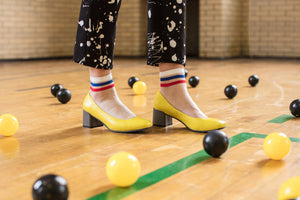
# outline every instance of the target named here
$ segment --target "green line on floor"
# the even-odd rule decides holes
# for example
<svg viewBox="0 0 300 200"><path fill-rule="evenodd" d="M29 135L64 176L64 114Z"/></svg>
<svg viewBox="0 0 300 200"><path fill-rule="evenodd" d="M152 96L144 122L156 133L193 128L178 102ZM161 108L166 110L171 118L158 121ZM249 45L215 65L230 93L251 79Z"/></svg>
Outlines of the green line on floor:
<svg viewBox="0 0 300 200"><path fill-rule="evenodd" d="M212 158L203 150L195 153L181 159L140 177L136 183L128 188L124 188L116 187L106 191L88 199L89 200L104 200L121 199L152 185L163 180L184 170L202 162L210 158ZM230 148L235 146L243 142L252 138L265 138L267 135L252 133L248 133L244 132L229 138L230 144ZM300 142L300 138L290 138L292 142Z"/></svg>
<svg viewBox="0 0 300 200"><path fill-rule="evenodd" d="M267 122L268 123L274 123L281 124L289 120L294 118L294 116L292 115L284 115L286 114L282 115Z"/></svg>
<svg viewBox="0 0 300 200"><path fill-rule="evenodd" d="M300 143L300 138L290 138L291 142L295 142Z"/></svg>

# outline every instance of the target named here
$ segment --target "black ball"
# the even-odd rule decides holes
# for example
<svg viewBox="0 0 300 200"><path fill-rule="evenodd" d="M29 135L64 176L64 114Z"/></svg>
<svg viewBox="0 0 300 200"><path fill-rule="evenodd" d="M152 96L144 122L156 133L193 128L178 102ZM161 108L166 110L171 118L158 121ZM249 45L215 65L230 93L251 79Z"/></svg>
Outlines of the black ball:
<svg viewBox="0 0 300 200"><path fill-rule="evenodd" d="M292 114L293 115L296 117L300 117L300 99L297 99L292 102L291 103L289 107L290 109L290 111Z"/></svg>
<svg viewBox="0 0 300 200"><path fill-rule="evenodd" d="M257 75L254 75L250 76L248 80L249 84L253 87L257 86L256 85L259 81L259 77Z"/></svg>
<svg viewBox="0 0 300 200"><path fill-rule="evenodd" d="M51 92L54 97L56 97L59 90L63 89L63 86L60 84L55 84L51 86Z"/></svg>
<svg viewBox="0 0 300 200"><path fill-rule="evenodd" d="M188 70L186 69L184 70L185 74L185 76L186 78L188 74Z"/></svg>
<svg viewBox="0 0 300 200"><path fill-rule="evenodd" d="M234 98L237 94L237 90L238 91L236 86L234 85L229 85L225 87L224 92L226 96L230 99Z"/></svg>
<svg viewBox="0 0 300 200"><path fill-rule="evenodd" d="M203 145L204 149L207 153L213 157L217 158L219 157L226 152L229 146L229 141L227 136L223 131L217 130L213 130L215 131L208 131L203 140Z"/></svg>
<svg viewBox="0 0 300 200"><path fill-rule="evenodd" d="M48 174L43 176L36 180L32 187L32 194L33 200L67 200L68 198L69 193L68 189L67 182L63 177L56 175L52 174Z"/></svg>
<svg viewBox="0 0 300 200"><path fill-rule="evenodd" d="M189 83L191 87L196 87L199 83L199 78L197 76L193 76L189 78Z"/></svg>
<svg viewBox="0 0 300 200"><path fill-rule="evenodd" d="M140 80L136 77L134 76L133 76L129 78L128 81L128 85L132 88L134 83Z"/></svg>
<svg viewBox="0 0 300 200"><path fill-rule="evenodd" d="M72 97L71 92L67 89L62 89L58 91L57 95L57 99L63 104L65 104L70 101L71 97Z"/></svg>

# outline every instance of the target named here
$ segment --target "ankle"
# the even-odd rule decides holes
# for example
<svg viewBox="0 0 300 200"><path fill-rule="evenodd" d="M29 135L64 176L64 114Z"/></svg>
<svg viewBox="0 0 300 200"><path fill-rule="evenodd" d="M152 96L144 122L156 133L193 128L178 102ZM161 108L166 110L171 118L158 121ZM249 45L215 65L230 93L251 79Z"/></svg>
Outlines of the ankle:
<svg viewBox="0 0 300 200"><path fill-rule="evenodd" d="M169 70L176 69L181 68L179 69L184 69L184 65L176 63L161 63L160 62L159 67L160 72L168 71Z"/></svg>
<svg viewBox="0 0 300 200"><path fill-rule="evenodd" d="M91 80L90 89L90 94L92 98L99 107L105 112L116 118L125 119L131 118L135 115L124 105L123 105L117 95L112 77L111 73L108 74L104 76L98 76L96 77L90 76L90 82Z"/></svg>
<svg viewBox="0 0 300 200"><path fill-rule="evenodd" d="M115 91L114 88L112 88L105 91L99 92L93 92L91 89L89 92L93 100L98 102L102 102L113 99Z"/></svg>
<svg viewBox="0 0 300 200"><path fill-rule="evenodd" d="M188 92L185 79L184 69L182 68L176 68L169 70L160 72L160 82L161 80L160 89L161 93L166 99L170 104L183 113L188 115L192 117L202 118L206 118L205 114L203 113L202 112L194 102Z"/></svg>
<svg viewBox="0 0 300 200"><path fill-rule="evenodd" d="M184 70L183 68L176 68L169 70L160 72L160 90L163 95L167 97L168 96L176 96L179 94L188 92L186 90L186 83L185 79Z"/></svg>

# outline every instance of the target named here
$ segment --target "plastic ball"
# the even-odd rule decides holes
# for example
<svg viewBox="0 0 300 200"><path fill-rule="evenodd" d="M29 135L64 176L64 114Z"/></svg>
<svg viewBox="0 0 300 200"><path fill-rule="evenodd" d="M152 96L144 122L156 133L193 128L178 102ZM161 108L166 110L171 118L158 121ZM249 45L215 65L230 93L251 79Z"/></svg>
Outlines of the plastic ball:
<svg viewBox="0 0 300 200"><path fill-rule="evenodd" d="M284 158L289 152L291 147L291 143L290 139L283 133L276 132L269 134L265 139L263 145L263 149L266 155L270 158L274 160L280 160Z"/></svg>
<svg viewBox="0 0 300 200"><path fill-rule="evenodd" d="M138 180L141 168L138 159L133 155L127 152L119 152L110 157L106 165L106 172L107 176L111 182L117 186L122 187L127 187L133 184Z"/></svg>
<svg viewBox="0 0 300 200"><path fill-rule="evenodd" d="M141 81L138 81L134 83L133 86L133 90L135 94L140 95L145 94L146 90L147 90L147 86L145 82Z"/></svg>
<svg viewBox="0 0 300 200"><path fill-rule="evenodd" d="M255 87L259 81L259 77L257 75L253 75L249 77L248 80L249 84L253 87Z"/></svg>
<svg viewBox="0 0 300 200"><path fill-rule="evenodd" d="M190 80L188 80L191 87L196 87L199 83L199 77L197 76L193 76L188 79Z"/></svg>
<svg viewBox="0 0 300 200"><path fill-rule="evenodd" d="M218 130L214 130L212 131L208 131L203 140L203 146L205 151L210 155L215 158L219 157L227 151L229 146L229 140L227 136L223 131Z"/></svg>
<svg viewBox="0 0 300 200"><path fill-rule="evenodd" d="M56 97L59 90L63 89L63 86L60 84L55 84L51 86L51 92L54 97Z"/></svg>
<svg viewBox="0 0 300 200"><path fill-rule="evenodd" d="M59 90L57 94L57 98L59 101L60 102L63 104L65 104L70 101L71 97L72 97L71 92L67 89L62 89L60 90Z"/></svg>
<svg viewBox="0 0 300 200"><path fill-rule="evenodd" d="M128 85L132 88L134 83L140 80L136 77L134 76L133 76L129 78L128 81Z"/></svg>
<svg viewBox="0 0 300 200"><path fill-rule="evenodd" d="M16 117L10 114L4 114L0 116L0 134L6 136L10 136L14 135L17 131L19 127L19 125L18 121Z"/></svg>
<svg viewBox="0 0 300 200"><path fill-rule="evenodd" d="M225 87L224 92L226 96L230 99L234 98L237 94L238 91L236 86L234 85L229 85Z"/></svg>
<svg viewBox="0 0 300 200"><path fill-rule="evenodd" d="M290 109L291 114L295 116L296 117L300 117L300 99L297 99L292 102L291 103L289 107Z"/></svg>
<svg viewBox="0 0 300 200"><path fill-rule="evenodd" d="M56 175L52 174L48 174L43 176L36 180L32 187L32 196L34 200L67 200L69 195L69 193L68 189L67 182L63 177Z"/></svg>
<svg viewBox="0 0 300 200"><path fill-rule="evenodd" d="M185 74L185 76L186 78L188 74L188 70L186 69L184 70Z"/></svg>
<svg viewBox="0 0 300 200"><path fill-rule="evenodd" d="M278 199L280 200L297 199L300 197L300 176L296 177L293 177L285 181L281 186L278 192Z"/></svg>

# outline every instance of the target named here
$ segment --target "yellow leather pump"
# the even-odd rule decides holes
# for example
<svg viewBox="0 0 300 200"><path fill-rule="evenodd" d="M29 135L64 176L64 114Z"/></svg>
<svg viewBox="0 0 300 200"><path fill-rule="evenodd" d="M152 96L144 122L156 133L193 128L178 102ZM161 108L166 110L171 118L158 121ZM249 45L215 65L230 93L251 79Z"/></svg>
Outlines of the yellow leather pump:
<svg viewBox="0 0 300 200"><path fill-rule="evenodd" d="M197 132L206 132L208 131L221 129L225 127L226 123L223 121L217 119L211 118L197 118L191 117L183 113L172 106L163 96L160 91L156 94L156 96L154 102L153 121L153 125L156 126L167 126L172 125L172 118L174 118L178 120L184 124L189 130Z"/></svg>
<svg viewBox="0 0 300 200"><path fill-rule="evenodd" d="M148 128L152 127L152 122L148 120L139 117L135 117L130 119L119 119L112 116L103 111L94 101L90 95L89 93L85 98L83 105L83 126L86 127L90 128L102 126L104 125L105 126L110 130L114 132L126 133L135 132L139 132Z"/></svg>

